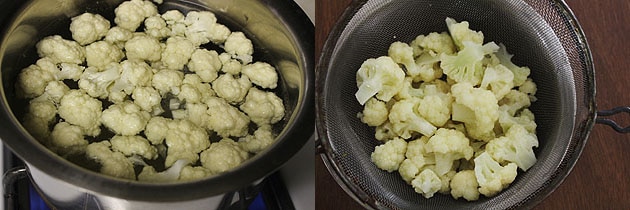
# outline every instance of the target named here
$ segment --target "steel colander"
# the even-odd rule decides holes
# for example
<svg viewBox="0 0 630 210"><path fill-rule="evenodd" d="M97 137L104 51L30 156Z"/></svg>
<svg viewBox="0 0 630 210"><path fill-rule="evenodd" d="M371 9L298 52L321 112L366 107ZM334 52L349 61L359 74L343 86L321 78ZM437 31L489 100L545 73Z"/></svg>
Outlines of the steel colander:
<svg viewBox="0 0 630 210"><path fill-rule="evenodd" d="M576 19L565 3L559 0L375 0L353 2L332 31L324 47L317 69L317 127L320 140L320 152L326 166L344 190L364 207L378 209L487 209L530 208L540 202L556 188L569 173L582 150L596 117L594 73L591 55L583 33ZM363 109L353 96L357 90L355 74L364 60L387 54L388 46L395 41L409 42L421 34L446 31L445 17L451 17L458 21L469 21L471 29L484 32L485 42L492 41L505 44L509 53L514 54L512 61L519 66L529 66L532 72L530 76L538 85L537 100L530 108L536 116L537 134L541 145L534 150L539 161L524 174L521 170L514 183L492 198L482 196L475 202L454 199L449 195L436 194L433 198L425 199L402 180L397 172L391 173L378 169L370 160L370 154L379 143L374 137L374 129L362 123L356 114Z"/></svg>

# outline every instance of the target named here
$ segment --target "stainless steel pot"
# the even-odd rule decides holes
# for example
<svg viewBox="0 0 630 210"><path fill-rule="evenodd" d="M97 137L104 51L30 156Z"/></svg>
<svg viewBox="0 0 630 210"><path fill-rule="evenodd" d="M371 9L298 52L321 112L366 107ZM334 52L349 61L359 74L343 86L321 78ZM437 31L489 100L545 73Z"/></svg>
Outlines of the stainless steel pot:
<svg viewBox="0 0 630 210"><path fill-rule="evenodd" d="M72 202L87 197L97 200L100 209L175 209L207 209L215 203L215 196L244 187L268 175L280 167L300 149L314 132L314 63L313 59L314 27L306 15L295 2L284 0L259 1L255 0L165 0L158 10L177 9L184 12L192 10L209 10L215 13L219 21L233 30L243 31L253 40L257 57L275 66L279 70L280 82L277 94L283 98L286 109L285 118L276 129L278 135L276 143L238 167L223 174L192 182L155 184L112 178L84 168L67 161L44 147L23 128L18 120L24 115L24 102L15 97L14 84L19 71L35 61L37 57L34 46L39 39L56 33L68 38L70 18L85 12L99 13L113 22L113 9L123 0L32 0L23 2L17 1L4 1L0 3L7 12L0 16L3 28L0 49L1 86L0 93L0 138L15 153L27 163L32 179L53 205L63 209L71 208ZM59 188L64 194L55 193Z"/></svg>

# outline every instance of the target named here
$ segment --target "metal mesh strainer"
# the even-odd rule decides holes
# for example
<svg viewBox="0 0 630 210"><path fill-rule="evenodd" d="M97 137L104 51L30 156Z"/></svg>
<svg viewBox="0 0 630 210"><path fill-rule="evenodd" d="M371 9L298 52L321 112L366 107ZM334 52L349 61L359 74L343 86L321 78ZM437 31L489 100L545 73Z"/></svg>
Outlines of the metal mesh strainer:
<svg viewBox="0 0 630 210"><path fill-rule="evenodd" d="M469 209L495 209L531 207L539 202L558 186L567 175L579 156L595 118L594 85L594 72L590 54L583 34L575 18L564 2L555 0L451 0L375 0L364 2L354 2L334 29L325 45L318 67L317 84L317 125L323 150L322 157L329 170L346 191L364 206L379 209ZM402 180L398 173L388 173L377 168L370 162L370 154L379 143L374 137L374 130L361 122L355 115L363 109L353 96L357 89L355 79L356 71L365 59L386 55L390 44L395 41L411 42L419 34L447 31L444 21L447 16L459 21L468 20L472 29L482 31L486 42L504 43L510 53L515 55L513 60L516 64L529 66L532 71L531 76L538 85L537 100L530 109L536 114L537 130L540 145L535 151L539 161L525 173L521 173L509 188L492 198L481 197L479 201L471 202L456 200L447 195L437 195L430 199L425 199Z"/></svg>

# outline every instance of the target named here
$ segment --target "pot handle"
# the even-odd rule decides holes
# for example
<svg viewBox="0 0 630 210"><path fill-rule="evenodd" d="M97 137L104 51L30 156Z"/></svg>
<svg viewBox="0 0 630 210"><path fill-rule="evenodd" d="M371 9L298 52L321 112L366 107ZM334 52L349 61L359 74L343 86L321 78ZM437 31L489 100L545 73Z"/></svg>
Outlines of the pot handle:
<svg viewBox="0 0 630 210"><path fill-rule="evenodd" d="M630 106L623 106L621 107L616 107L612 109L608 110L602 110L597 112L597 117L595 122L600 124L604 124L609 126L613 128L616 131L620 133L629 133L630 131L630 126L624 127L622 127L613 120L611 119L600 117L598 116L610 116L618 114L624 112L629 114L630 116Z"/></svg>
<svg viewBox="0 0 630 210"><path fill-rule="evenodd" d="M18 205L17 206L18 200L18 194L15 188L17 181L26 177L27 177L27 170L24 166L20 167L13 168L6 172L3 176L3 181L2 179L4 194L5 203L4 209L17 209Z"/></svg>

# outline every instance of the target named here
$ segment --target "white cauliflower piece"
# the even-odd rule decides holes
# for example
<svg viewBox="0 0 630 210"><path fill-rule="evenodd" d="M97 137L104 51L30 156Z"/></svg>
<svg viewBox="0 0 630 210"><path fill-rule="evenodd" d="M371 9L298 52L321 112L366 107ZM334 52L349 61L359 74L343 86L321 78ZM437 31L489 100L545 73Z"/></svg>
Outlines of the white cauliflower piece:
<svg viewBox="0 0 630 210"><path fill-rule="evenodd" d="M284 116L285 111L282 99L277 96L272 92L268 92L260 90L252 86L248 92L244 103L240 105L240 109L244 112L249 116L251 121L259 125L273 124L281 120Z"/></svg>
<svg viewBox="0 0 630 210"><path fill-rule="evenodd" d="M110 90L110 96L112 92L117 92L124 91L126 95L132 94L134 89L138 87L143 87L150 86L152 81L153 73L152 69L149 65L144 62L136 60L126 60L120 63L121 68L121 72L120 76L114 83Z"/></svg>
<svg viewBox="0 0 630 210"><path fill-rule="evenodd" d="M148 140L141 136L134 135L132 136L124 136L116 135L110 139L111 146L113 151L117 151L122 153L127 156L139 155L147 159L151 159L152 160L158 157L157 149L150 144Z"/></svg>
<svg viewBox="0 0 630 210"><path fill-rule="evenodd" d="M271 127L267 125L268 126L261 126L255 131L253 135L248 135L239 139L238 142L244 150L255 154L261 152L275 142L275 137L272 132Z"/></svg>
<svg viewBox="0 0 630 210"><path fill-rule="evenodd" d="M41 68L36 65L31 65L21 70L21 71L18 75L17 81L15 85L16 95L21 98L34 98L39 96L43 94L48 83L55 80L54 75L50 72Z"/></svg>
<svg viewBox="0 0 630 210"><path fill-rule="evenodd" d="M398 137L398 135L394 130L394 128L391 122L387 121L386 122L380 125L375 128L375 138L380 141L385 142L390 140L396 137Z"/></svg>
<svg viewBox="0 0 630 210"><path fill-rule="evenodd" d="M457 21L449 17L447 17L445 21L447 25L448 30L452 38L455 45L461 50L465 48L464 42L470 42L475 43L480 45L483 44L484 36L480 30L479 32L471 30L467 21L463 21L458 23Z"/></svg>
<svg viewBox="0 0 630 210"><path fill-rule="evenodd" d="M80 44L85 45L92 43L106 36L110 28L110 22L100 15L99 14L85 13L81 14L81 15L71 18L71 22L69 30L72 34L72 38Z"/></svg>
<svg viewBox="0 0 630 210"><path fill-rule="evenodd" d="M453 98L449 93L445 93L439 90L438 86L433 84L425 83L423 84L429 84L423 86L424 97L418 101L419 104L417 110L418 114L435 126L444 126L451 118L451 110Z"/></svg>
<svg viewBox="0 0 630 210"><path fill-rule="evenodd" d="M169 167L176 161L181 159L186 160L192 163L196 162L199 158L199 153L210 146L210 140L208 134L204 128L202 128L187 120L173 120L168 123L168 131L165 137L165 143L168 147L166 160L165 161L165 166Z"/></svg>
<svg viewBox="0 0 630 210"><path fill-rule="evenodd" d="M506 48L503 44L499 44L499 48L495 55L497 57L501 64L508 68L513 74L513 84L516 86L521 86L527 79L531 71L528 67L520 67L514 64L511 60L513 56L514 55L512 55L508 53Z"/></svg>
<svg viewBox="0 0 630 210"><path fill-rule="evenodd" d="M416 65L414 57L413 48L407 44L402 42L396 41L398 42L393 42L390 46L388 50L388 56L392 58L393 61L404 66L406 71L406 74L413 77L420 74L420 68Z"/></svg>
<svg viewBox="0 0 630 210"><path fill-rule="evenodd" d="M372 97L365 103L363 111L358 115L362 122L370 126L378 126L386 122L388 118L389 112L388 108L384 102Z"/></svg>
<svg viewBox="0 0 630 210"><path fill-rule="evenodd" d="M142 108L142 110L146 111L155 115L161 114L163 111L161 107L161 102L162 98L160 94L157 90L150 86L148 87L136 87L133 92L131 96L135 104Z"/></svg>
<svg viewBox="0 0 630 210"><path fill-rule="evenodd" d="M206 99L199 103L186 103L185 105L185 109L187 117L188 120L199 126L203 128L208 128L209 117L210 117L208 113L208 107L205 103L205 101L209 99L207 97Z"/></svg>
<svg viewBox="0 0 630 210"><path fill-rule="evenodd" d="M123 2L114 10L115 14L114 22L120 27L126 29L130 31L134 31L144 22L145 18L147 18L158 14L157 7L152 2L144 0L132 0Z"/></svg>
<svg viewBox="0 0 630 210"><path fill-rule="evenodd" d="M464 41L463 44L465 47L453 55L443 54L440 55L440 66L443 70L443 73L447 75L448 79L452 80L458 83L470 83L476 86L481 83L484 72L483 63L484 57L497 51L499 47L493 42L488 43L484 45L467 41Z"/></svg>
<svg viewBox="0 0 630 210"><path fill-rule="evenodd" d="M218 76L218 72L222 66L221 60L219 59L219 55L215 50L210 51L205 49L196 49L193 53L187 66L190 71L195 73L201 78L203 82L211 82L215 80Z"/></svg>
<svg viewBox="0 0 630 210"><path fill-rule="evenodd" d="M187 13L184 21L187 27L185 33L186 38L190 39L193 43L197 46L211 42L211 41L216 44L222 44L227 39L230 34L230 30L222 24L217 23L217 18L212 12L208 11L191 11Z"/></svg>
<svg viewBox="0 0 630 210"><path fill-rule="evenodd" d="M177 181L186 166L187 168L190 162L186 160L178 160L171 166L166 170L161 172L157 172L153 166L146 165L138 175L138 180L141 181L160 183Z"/></svg>
<svg viewBox="0 0 630 210"><path fill-rule="evenodd" d="M44 57L37 60L36 65L42 69L51 73L54 75L55 80L64 80L69 79L75 81L79 79L85 68L85 67L72 63L55 63L52 59L48 57Z"/></svg>
<svg viewBox="0 0 630 210"><path fill-rule="evenodd" d="M115 27L110 28L105 37L104 40L109 42L115 45L121 49L124 48L124 44L130 39L134 37L134 34L130 31L126 29L117 26L113 26Z"/></svg>
<svg viewBox="0 0 630 210"><path fill-rule="evenodd" d="M170 31L170 36L179 36L184 37L187 29L187 27L184 21L185 17L180 11L176 10L170 10L165 12L165 13L161 15L162 17L165 21L167 25L167 28L169 28L171 32Z"/></svg>
<svg viewBox="0 0 630 210"><path fill-rule="evenodd" d="M39 99L42 97L30 100L27 108L27 112L22 120L23 126L37 139L41 142L46 143L50 134L49 126L54 123L55 118L57 114L57 109L54 101L46 99Z"/></svg>
<svg viewBox="0 0 630 210"><path fill-rule="evenodd" d="M400 165L405 158L405 154L407 149L407 142L400 138L395 138L388 141L381 145L375 147L374 151L371 155L371 161L379 168L386 171L391 172L398 170Z"/></svg>
<svg viewBox="0 0 630 210"><path fill-rule="evenodd" d="M171 32L171 31L167 26L166 22L159 14L157 15L151 16L145 19L144 22L144 30L146 34L153 37L158 39L162 39L170 36Z"/></svg>
<svg viewBox="0 0 630 210"><path fill-rule="evenodd" d="M184 77L184 73L180 71L174 70L161 70L153 75L152 84L153 87L160 92L163 96L170 92L176 95L179 94L181 85L182 85Z"/></svg>
<svg viewBox="0 0 630 210"><path fill-rule="evenodd" d="M234 58L240 60L243 64L247 64L252 62L253 57L252 56L254 50L253 45L251 40L247 38L243 32L232 32L225 41L224 46L225 51L230 54Z"/></svg>
<svg viewBox="0 0 630 210"><path fill-rule="evenodd" d="M87 157L95 161L101 165L100 172L107 175L128 179L136 180L133 164L125 155L120 152L115 152L110 149L111 145L110 141L102 141L89 144L86 148L85 152Z"/></svg>
<svg viewBox="0 0 630 210"><path fill-rule="evenodd" d="M121 67L120 63L110 63L101 71L95 67L90 67L86 68L84 72L81 76L78 82L79 88L84 91L92 97L104 99L108 98L109 94L109 89L110 85L114 83L120 77Z"/></svg>
<svg viewBox="0 0 630 210"><path fill-rule="evenodd" d="M38 42L36 46L39 57L49 57L56 63L65 63L82 64L85 60L85 49L78 43L74 41L64 39L58 35L52 35L44 38Z"/></svg>
<svg viewBox="0 0 630 210"><path fill-rule="evenodd" d="M427 136L432 136L437 128L417 113L419 99L405 99L394 104L390 110L388 118L392 125L394 132L398 134L401 138L408 139L413 135L411 134L418 133Z"/></svg>
<svg viewBox="0 0 630 210"><path fill-rule="evenodd" d="M239 144L228 138L225 138L220 141L215 143L212 143L208 149L204 151L200 154L200 159L201 163L205 168L209 169L212 173L217 174L225 172L233 168L238 166L242 163L249 158L248 152L242 149Z"/></svg>
<svg viewBox="0 0 630 210"><path fill-rule="evenodd" d="M497 99L491 91L480 88L474 88L470 83L457 83L451 87L451 94L455 99L455 103L452 104L452 120L465 123L467 134L472 138L485 141L489 141L495 137L494 129L495 123L498 119L499 115L499 109Z"/></svg>
<svg viewBox="0 0 630 210"><path fill-rule="evenodd" d="M177 96L180 101L184 101L187 103L198 103L202 102L206 100L210 97L215 95L210 84L202 82L202 79L196 74L186 74L183 79L180 92Z"/></svg>
<svg viewBox="0 0 630 210"><path fill-rule="evenodd" d="M81 127L64 122L61 122L55 125L50 135L51 139L51 149L61 156L67 156L71 155L82 154L85 150L89 142L85 140L83 131Z"/></svg>
<svg viewBox="0 0 630 210"><path fill-rule="evenodd" d="M431 169L428 168L423 170L411 181L411 184L414 188L415 192L421 194L426 198L431 198L437 192L441 190L442 186L442 182L439 176Z"/></svg>
<svg viewBox="0 0 630 210"><path fill-rule="evenodd" d="M525 93L521 92L517 90L510 90L504 97L503 99L498 102L501 107L503 107L502 109L506 110L511 116L513 116L519 111L525 108L528 108L531 104L530 97Z"/></svg>
<svg viewBox="0 0 630 210"><path fill-rule="evenodd" d="M538 147L539 142L536 135L527 131L524 127L518 124L514 124L505 134L505 136L496 138L488 142L485 147L486 152L491 155L493 159L500 163L514 163L525 172L536 162L536 157L533 150L533 147Z"/></svg>
<svg viewBox="0 0 630 210"><path fill-rule="evenodd" d="M75 125L80 126L85 134L89 136L97 136L100 132L100 127L101 123L100 120L102 112L102 105L101 101L91 97L82 91L78 90L71 90L61 98L58 108L58 112L59 116L69 123Z"/></svg>
<svg viewBox="0 0 630 210"><path fill-rule="evenodd" d="M363 105L371 97L375 95L379 99L387 102L402 89L405 76L405 72L389 57L383 56L375 59L371 58L364 61L359 70L357 71L356 78L358 89L355 96L360 104Z"/></svg>
<svg viewBox="0 0 630 210"><path fill-rule="evenodd" d="M46 100L53 102L55 104L59 104L61 100L62 97L67 94L70 89L64 82L60 81L52 81L50 82L49 82L45 89L44 93L37 98L36 98L30 101L32 102Z"/></svg>
<svg viewBox="0 0 630 210"><path fill-rule="evenodd" d="M534 115L530 110L526 108L521 111L514 116L510 115L508 112L508 106L499 106L499 117L498 122L504 134L514 125L518 124L522 126L529 132L535 134L537 126Z"/></svg>
<svg viewBox="0 0 630 210"><path fill-rule="evenodd" d="M124 55L123 51L115 45L111 44L110 42L104 41L97 41L85 47L86 54L86 58L87 66L99 67L103 67L107 65L114 62L119 62L123 59Z"/></svg>
<svg viewBox="0 0 630 210"><path fill-rule="evenodd" d="M454 54L456 51L456 47L451 36L446 32L439 33L433 32L425 36L421 35L417 36L409 45L414 48L414 56L417 57L423 54L427 53L432 56L436 56L443 53L448 54Z"/></svg>
<svg viewBox="0 0 630 210"><path fill-rule="evenodd" d="M505 95L509 93L514 86L513 79L514 75L509 69L504 66L499 64L495 66L488 66L485 70L483 78L480 87L490 90L494 93L497 100L501 100Z"/></svg>
<svg viewBox="0 0 630 210"><path fill-rule="evenodd" d="M263 88L272 89L276 88L278 80L278 75L275 68L269 64L264 62L257 62L243 66L241 71L243 75L247 75L250 79L252 83L259 86Z"/></svg>
<svg viewBox="0 0 630 210"><path fill-rule="evenodd" d="M252 86L252 84L249 79L247 75L242 75L241 77L235 78L235 76L230 74L223 74L216 79L212 84L213 89L218 96L226 100L231 103L237 103L242 102L246 95L247 95L248 91Z"/></svg>
<svg viewBox="0 0 630 210"><path fill-rule="evenodd" d="M230 54L224 52L219 55L219 59L221 60L222 66L221 71L225 73L235 75L239 75L241 72L243 66L242 65L238 60L232 59Z"/></svg>
<svg viewBox="0 0 630 210"><path fill-rule="evenodd" d="M214 131L219 135L225 138L230 136L239 137L246 136L248 132L248 128L250 120L245 114L240 111L235 107L231 106L227 101L221 98L211 97L205 102L208 107L207 112L209 116L207 123L207 129Z"/></svg>
<svg viewBox="0 0 630 210"><path fill-rule="evenodd" d="M169 128L168 130L169 122L172 120L159 116L153 116L147 123L144 132L145 135L150 142L151 144L156 145L162 144L167 135Z"/></svg>
<svg viewBox="0 0 630 210"><path fill-rule="evenodd" d="M194 180L198 180L209 176L213 174L210 170L204 167L200 166L185 166L182 170L179 176L179 180L183 181Z"/></svg>
<svg viewBox="0 0 630 210"><path fill-rule="evenodd" d="M148 61L152 62L160 60L162 55L162 47L160 42L157 38L150 36L142 34L143 35L135 35L125 43L124 48L126 52L127 59L131 60L138 59L136 60Z"/></svg>
<svg viewBox="0 0 630 210"><path fill-rule="evenodd" d="M101 119L101 123L117 134L129 136L132 135L136 135L142 131L145 127L151 116L147 111L143 111L139 106L129 101L124 101L126 102L111 105L105 110L102 113Z"/></svg>
<svg viewBox="0 0 630 210"><path fill-rule="evenodd" d="M429 140L426 148L427 152L433 152L435 156L435 170L434 172L441 176L452 170L454 161L461 159L469 160L473 155L473 149L470 145L470 141L463 133L453 129L439 128Z"/></svg>
<svg viewBox="0 0 630 210"><path fill-rule="evenodd" d="M429 138L425 136L421 137L421 138L408 142L407 146L407 150L405 154L406 159L402 162L398 170L399 173L403 179L409 184L411 184L411 182L424 168L435 164L435 156L431 153L424 151Z"/></svg>
<svg viewBox="0 0 630 210"><path fill-rule="evenodd" d="M484 152L474 159L475 166L474 168L475 176L479 185L479 192L485 196L490 197L495 195L506 187L513 182L517 174L517 165L513 163L509 163L503 167L491 157L487 152Z"/></svg>
<svg viewBox="0 0 630 210"><path fill-rule="evenodd" d="M479 196L479 191L478 189L479 185L475 175L475 171L471 170L463 170L456 173L453 177L450 182L451 194L453 198L457 199L461 197L469 201L478 200Z"/></svg>
<svg viewBox="0 0 630 210"><path fill-rule="evenodd" d="M161 61L163 65L169 69L176 70L181 70L188 62L196 48L191 41L185 38L176 36L168 38L166 42L166 46L162 52L161 57Z"/></svg>

